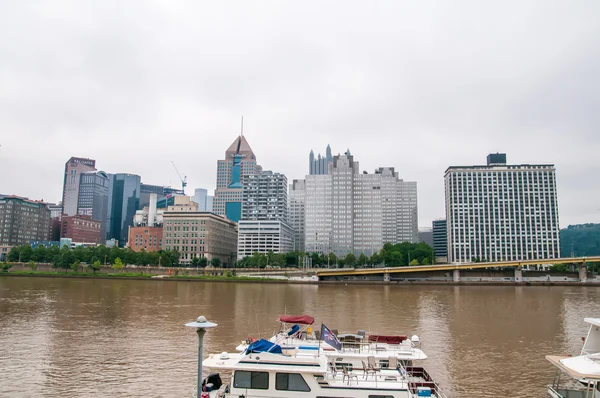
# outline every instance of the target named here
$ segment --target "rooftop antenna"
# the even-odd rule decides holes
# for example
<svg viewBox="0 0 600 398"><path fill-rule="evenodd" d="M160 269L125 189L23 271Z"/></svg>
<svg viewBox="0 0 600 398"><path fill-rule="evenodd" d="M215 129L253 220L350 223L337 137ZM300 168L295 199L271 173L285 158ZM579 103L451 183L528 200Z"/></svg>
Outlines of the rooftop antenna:
<svg viewBox="0 0 600 398"><path fill-rule="evenodd" d="M243 138L243 115L241 118L241 135Z"/></svg>

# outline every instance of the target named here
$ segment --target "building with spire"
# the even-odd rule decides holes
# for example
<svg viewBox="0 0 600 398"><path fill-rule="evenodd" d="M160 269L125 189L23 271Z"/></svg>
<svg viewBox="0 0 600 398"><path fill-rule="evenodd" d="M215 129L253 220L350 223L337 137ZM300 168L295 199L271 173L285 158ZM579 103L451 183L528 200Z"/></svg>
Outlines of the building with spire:
<svg viewBox="0 0 600 398"><path fill-rule="evenodd" d="M323 175L329 173L329 164L333 162L333 159L330 146L331 145L327 145L326 151L326 155L322 157L320 153L318 155L316 159L312 149L309 155L309 175Z"/></svg>
<svg viewBox="0 0 600 398"><path fill-rule="evenodd" d="M217 184L213 201L213 213L227 217L231 221L238 222L241 218L242 213L243 185L248 176L258 174L262 169L257 163L255 156L245 137L241 134L230 146L225 153L225 159L218 160L217 169Z"/></svg>

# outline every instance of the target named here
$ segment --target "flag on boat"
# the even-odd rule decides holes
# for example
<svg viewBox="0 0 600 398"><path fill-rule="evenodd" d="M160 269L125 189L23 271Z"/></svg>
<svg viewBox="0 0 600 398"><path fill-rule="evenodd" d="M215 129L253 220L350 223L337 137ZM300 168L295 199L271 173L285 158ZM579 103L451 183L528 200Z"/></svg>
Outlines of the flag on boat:
<svg viewBox="0 0 600 398"><path fill-rule="evenodd" d="M328 328L327 328L325 324L322 324L321 329L321 337L323 341L330 345L338 350L342 350L342 345L335 334Z"/></svg>

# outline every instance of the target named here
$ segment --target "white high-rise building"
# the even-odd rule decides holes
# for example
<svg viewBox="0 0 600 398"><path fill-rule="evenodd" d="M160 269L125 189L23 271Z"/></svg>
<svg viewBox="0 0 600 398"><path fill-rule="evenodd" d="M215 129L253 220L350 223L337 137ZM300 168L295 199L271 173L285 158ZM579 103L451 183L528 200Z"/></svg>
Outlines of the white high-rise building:
<svg viewBox="0 0 600 398"><path fill-rule="evenodd" d="M468 262L477 259L484 261L510 261L517 260L559 258L560 254L558 207L556 182L554 165L506 165L506 154L492 154L487 157L487 165L475 166L452 166L447 169L445 175L445 194L447 225L448 262Z"/></svg>
<svg viewBox="0 0 600 398"><path fill-rule="evenodd" d="M257 174L246 176L243 186L242 219L238 222L238 260L256 253L285 253L294 251L294 231L288 224L288 191L287 177L283 174L270 171L261 171Z"/></svg>
<svg viewBox="0 0 600 398"><path fill-rule="evenodd" d="M416 182L406 182L400 179L393 168L379 168L374 174L360 173L358 164L350 153L334 157L328 174L306 176L305 185L305 251L327 254L332 252L339 256L344 256L349 253L370 255L379 251L387 241L393 244L406 241L416 243L418 239L418 229L416 191Z"/></svg>

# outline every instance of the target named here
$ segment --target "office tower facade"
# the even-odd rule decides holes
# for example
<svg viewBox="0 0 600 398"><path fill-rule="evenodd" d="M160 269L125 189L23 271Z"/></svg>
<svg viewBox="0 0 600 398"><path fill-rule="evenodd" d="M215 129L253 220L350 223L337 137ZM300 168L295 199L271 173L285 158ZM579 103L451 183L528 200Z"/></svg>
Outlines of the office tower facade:
<svg viewBox="0 0 600 398"><path fill-rule="evenodd" d="M473 166L450 166L445 173L445 189L448 244L448 262L467 262L475 260L488 261L512 261L521 260L559 258L560 254L558 207L556 182L554 165L548 164L528 165L507 165L505 154L493 154L488 157L487 165Z"/></svg>
<svg viewBox="0 0 600 398"><path fill-rule="evenodd" d="M320 175L329 173L329 164L333 163L333 158L329 144L326 149L326 155L322 157L320 152L316 158L313 151L312 149L309 155L309 175Z"/></svg>
<svg viewBox="0 0 600 398"><path fill-rule="evenodd" d="M226 267L234 265L237 248L237 224L223 217L211 213L198 211L198 206L190 197L176 196L174 205L169 207L163 214L163 250L177 250L180 254L180 263L189 264L194 257L205 257L209 262L214 258L219 258L222 265Z"/></svg>
<svg viewBox="0 0 600 398"><path fill-rule="evenodd" d="M61 201L57 204L48 203L47 206L51 213L51 228L50 241L60 241L60 235L61 219L63 207Z"/></svg>
<svg viewBox="0 0 600 398"><path fill-rule="evenodd" d="M280 173L274 173L271 171L261 171L260 173L248 176L245 181L243 188L243 197L242 220L279 220L285 222L288 220L288 204L287 177Z"/></svg>
<svg viewBox="0 0 600 398"><path fill-rule="evenodd" d="M288 224L288 189L286 176L280 173L274 173L270 171L262 171L257 174L249 175L246 179L243 186L243 195L242 218L238 224L238 259L251 255L255 252L262 253L267 253L271 251L275 253L286 253L294 250L294 232Z"/></svg>
<svg viewBox="0 0 600 398"><path fill-rule="evenodd" d="M288 216L289 225L294 232L294 251L305 252L305 212L306 190L305 180L293 180L292 184L289 185Z"/></svg>
<svg viewBox="0 0 600 398"><path fill-rule="evenodd" d="M420 243L424 243L433 248L433 232L432 228L420 228L418 232L418 242Z"/></svg>
<svg viewBox="0 0 600 398"><path fill-rule="evenodd" d="M418 239L418 226L416 196L416 183L402 181L393 167L378 168L374 174L360 173L358 164L348 150L344 155L334 156L327 175L307 175L305 181L305 251L326 254L332 252L338 256L344 256L349 253L371 255L381 249L384 243L397 243L406 241L416 243Z"/></svg>
<svg viewBox="0 0 600 398"><path fill-rule="evenodd" d="M61 239L68 238L73 242L78 243L98 244L102 242L101 235L102 225L101 221L93 220L91 216L87 215L81 215L69 216L63 215L61 222Z"/></svg>
<svg viewBox="0 0 600 398"><path fill-rule="evenodd" d="M151 194L157 194L157 208L166 208L169 204L172 205L173 201L172 197L179 195L185 195L181 189L177 189L165 186L154 185L141 183L140 186L140 201L139 205L141 209L149 205L150 197Z"/></svg>
<svg viewBox="0 0 600 398"><path fill-rule="evenodd" d="M100 234L102 241L106 239L106 235L108 227L109 209L108 207L111 181L112 176L102 171L81 172L80 179L77 214L80 215L90 216L92 220L101 222Z"/></svg>
<svg viewBox="0 0 600 398"><path fill-rule="evenodd" d="M263 169L256 163L256 158L245 137L241 134L230 146L225 153L225 159L218 160L217 171L217 185L213 201L213 213L224 216L231 220L236 222L240 220L242 216L243 184L248 176L259 173Z"/></svg>
<svg viewBox="0 0 600 398"><path fill-rule="evenodd" d="M192 196L192 200L197 203L200 211L212 212L212 201L213 197L208 194L208 190L203 188L197 188L193 197Z"/></svg>
<svg viewBox="0 0 600 398"><path fill-rule="evenodd" d="M0 246L7 247L29 244L32 240L49 240L51 232L51 213L46 204L39 201L34 201L27 198L9 195L0 196Z"/></svg>
<svg viewBox="0 0 600 398"><path fill-rule="evenodd" d="M62 200L63 210L63 214L73 216L77 214L80 182L80 177L82 173L93 171L96 171L95 160L84 158L72 157L65 163L65 169Z"/></svg>
<svg viewBox="0 0 600 398"><path fill-rule="evenodd" d="M115 239L122 248L127 242L129 226L132 226L135 213L139 208L141 177L137 175L122 173L112 174L111 183L111 193L109 197L109 208L110 210L108 228L109 229L107 239Z"/></svg>
<svg viewBox="0 0 600 398"><path fill-rule="evenodd" d="M447 225L445 219L440 219L432 221L433 241L433 246L436 259L437 258L447 258L448 254Z"/></svg>

